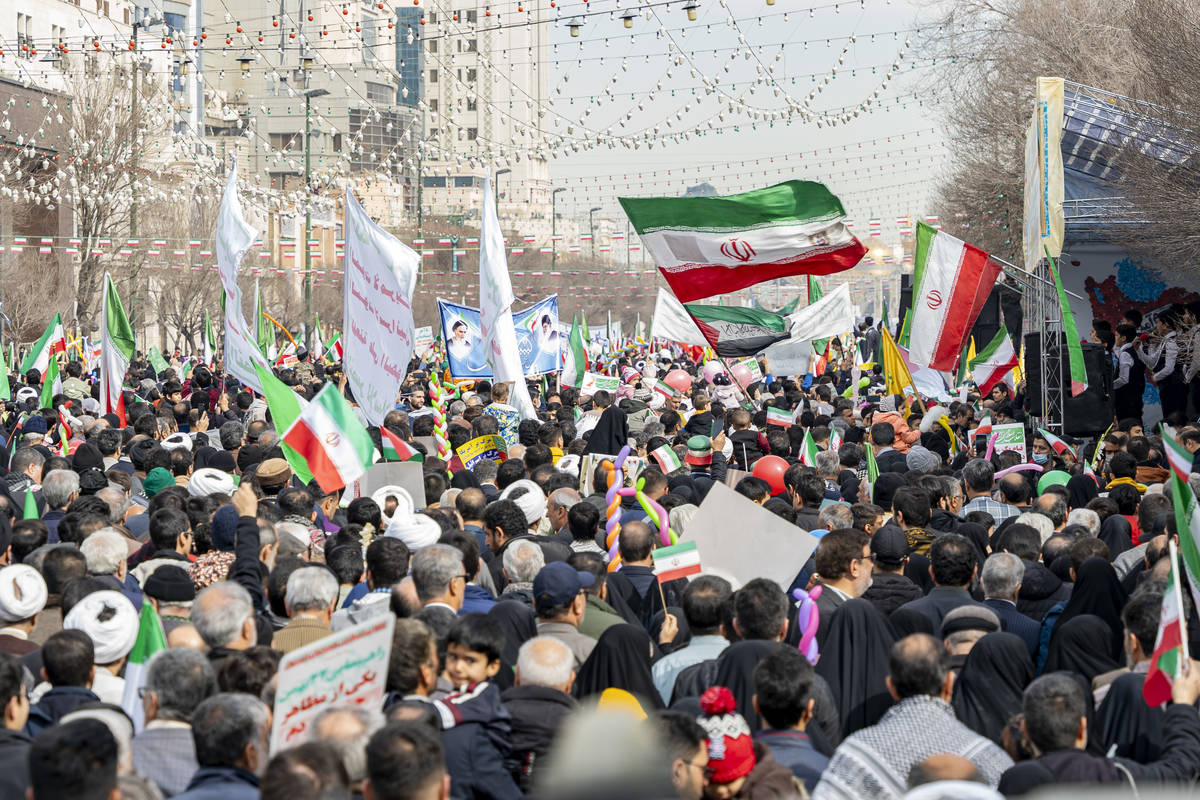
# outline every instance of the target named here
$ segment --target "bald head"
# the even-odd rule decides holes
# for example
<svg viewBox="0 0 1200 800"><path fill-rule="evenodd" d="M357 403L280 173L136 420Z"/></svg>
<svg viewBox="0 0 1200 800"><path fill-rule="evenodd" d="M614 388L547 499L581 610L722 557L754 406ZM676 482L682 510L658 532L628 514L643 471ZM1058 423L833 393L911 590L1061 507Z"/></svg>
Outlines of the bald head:
<svg viewBox="0 0 1200 800"><path fill-rule="evenodd" d="M574 658L570 649L558 639L547 636L538 636L527 641L520 647L515 678L517 685L535 686L556 689L565 693L569 692L575 677L573 669Z"/></svg>
<svg viewBox="0 0 1200 800"><path fill-rule="evenodd" d="M479 488L466 488L459 493L454 502L456 509L462 518L464 524L474 524L482 526L483 516L487 502L484 494Z"/></svg>
<svg viewBox="0 0 1200 800"><path fill-rule="evenodd" d="M169 649L181 648L191 649L203 653L207 652L208 648L194 626L188 623L175 626L167 635L165 640Z"/></svg>
<svg viewBox="0 0 1200 800"><path fill-rule="evenodd" d="M1014 473L1003 476L998 483L1003 501L1012 505L1023 506L1027 505L1031 494L1029 483L1019 474Z"/></svg>
<svg viewBox="0 0 1200 800"><path fill-rule="evenodd" d="M651 529L645 522L635 521L621 526L619 537L619 551L623 562L629 565L648 564L650 559L653 546L653 534Z"/></svg>
<svg viewBox="0 0 1200 800"><path fill-rule="evenodd" d="M982 782L980 774L974 764L963 756L945 753L939 753L931 756L913 766L908 775L908 788L912 789L918 786L939 781L957 781Z"/></svg>

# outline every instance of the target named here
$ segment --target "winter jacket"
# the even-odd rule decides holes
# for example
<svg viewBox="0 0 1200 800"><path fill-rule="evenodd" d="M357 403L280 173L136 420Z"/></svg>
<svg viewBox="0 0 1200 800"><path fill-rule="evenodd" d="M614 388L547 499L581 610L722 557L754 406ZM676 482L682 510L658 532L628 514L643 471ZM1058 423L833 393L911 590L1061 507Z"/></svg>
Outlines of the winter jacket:
<svg viewBox="0 0 1200 800"><path fill-rule="evenodd" d="M884 572L876 572L873 576L872 584L862 596L885 615L889 615L903 604L922 598L924 593L913 581L903 575Z"/></svg>
<svg viewBox="0 0 1200 800"><path fill-rule="evenodd" d="M768 451L769 446L764 435L758 431L748 429L734 431L727 437L732 446L731 460L734 468L745 471L750 470L752 465Z"/></svg>
<svg viewBox="0 0 1200 800"><path fill-rule="evenodd" d="M885 422L892 426L895 433L895 440L892 445L895 451L905 454L911 445L919 442L921 434L919 430L910 429L906 421L898 414L893 412L875 413L873 420L873 424Z"/></svg>
<svg viewBox="0 0 1200 800"><path fill-rule="evenodd" d="M1041 562L1023 560L1025 569L1017 600L1017 610L1036 621L1041 621L1045 614L1054 606L1069 599L1072 588L1056 576Z"/></svg>
<svg viewBox="0 0 1200 800"><path fill-rule="evenodd" d="M756 764L735 796L738 800L768 800L774 798L786 800L804 796L804 784L795 777L792 770L776 761L769 748L762 741L755 741L754 746Z"/></svg>
<svg viewBox="0 0 1200 800"><path fill-rule="evenodd" d="M538 686L522 686L518 685L505 690L500 697L511 718L510 753L503 761L522 790L528 791L539 762L547 754L563 722L578 706L577 701L569 695L555 689Z"/></svg>
<svg viewBox="0 0 1200 800"><path fill-rule="evenodd" d="M502 704L498 687L484 681L434 702L440 718L446 768L451 780L451 797L455 800L472 800L476 798L518 799L522 794L505 765L504 759L510 755L510 714Z"/></svg>
<svg viewBox="0 0 1200 800"><path fill-rule="evenodd" d="M41 731L55 724L64 716L84 704L101 702L99 697L87 688L71 686L54 687L45 693L37 703L31 706L25 732L34 739Z"/></svg>

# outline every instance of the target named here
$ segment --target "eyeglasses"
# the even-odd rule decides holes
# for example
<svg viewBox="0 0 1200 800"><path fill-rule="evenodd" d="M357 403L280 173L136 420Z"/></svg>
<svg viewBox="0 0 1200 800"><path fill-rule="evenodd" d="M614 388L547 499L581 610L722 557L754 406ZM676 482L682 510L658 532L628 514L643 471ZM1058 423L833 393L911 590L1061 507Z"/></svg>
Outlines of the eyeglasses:
<svg viewBox="0 0 1200 800"><path fill-rule="evenodd" d="M139 698L144 701L149 695L153 693L153 690L148 687L138 687L137 693Z"/></svg>

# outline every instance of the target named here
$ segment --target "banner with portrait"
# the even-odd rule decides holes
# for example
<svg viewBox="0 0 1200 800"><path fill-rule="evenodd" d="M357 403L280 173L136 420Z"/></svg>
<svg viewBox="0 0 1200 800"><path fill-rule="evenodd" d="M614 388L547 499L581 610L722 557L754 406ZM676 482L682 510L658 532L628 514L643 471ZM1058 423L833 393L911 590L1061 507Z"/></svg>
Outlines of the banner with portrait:
<svg viewBox="0 0 1200 800"><path fill-rule="evenodd" d="M537 376L558 371L561 367L560 349L563 337L560 331L557 295L552 295L524 310L513 313L518 348L525 376ZM483 347L480 329L480 313L478 308L453 303L438 298L438 308L451 375L455 378L491 379L492 375Z"/></svg>

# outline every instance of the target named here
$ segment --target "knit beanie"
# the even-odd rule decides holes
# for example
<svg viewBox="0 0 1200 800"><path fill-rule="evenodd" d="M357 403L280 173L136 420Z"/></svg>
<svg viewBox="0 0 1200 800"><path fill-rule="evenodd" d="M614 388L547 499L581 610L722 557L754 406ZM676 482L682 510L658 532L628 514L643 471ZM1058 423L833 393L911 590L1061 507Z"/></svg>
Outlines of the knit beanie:
<svg viewBox="0 0 1200 800"><path fill-rule="evenodd" d="M737 712L736 701L729 689L721 686L712 686L699 698L703 714L697 721L708 733L708 768L711 782L719 784L729 783L750 774L756 764L750 729L745 719Z"/></svg>

